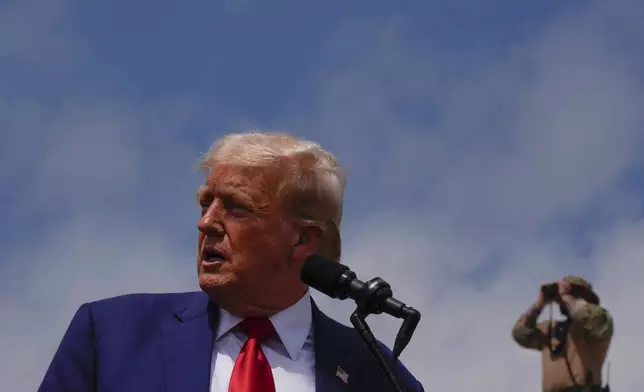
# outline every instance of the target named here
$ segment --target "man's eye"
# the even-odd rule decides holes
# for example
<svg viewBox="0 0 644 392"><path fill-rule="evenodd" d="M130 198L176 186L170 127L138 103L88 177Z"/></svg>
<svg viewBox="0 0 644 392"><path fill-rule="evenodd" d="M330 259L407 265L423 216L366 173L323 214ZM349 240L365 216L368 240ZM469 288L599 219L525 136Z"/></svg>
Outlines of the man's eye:
<svg viewBox="0 0 644 392"><path fill-rule="evenodd" d="M234 213L245 213L250 211L251 210L247 204L234 200L230 199L225 201L225 206L226 210L231 212Z"/></svg>
<svg viewBox="0 0 644 392"><path fill-rule="evenodd" d="M236 211L249 211L249 208L246 206L238 203L234 203L229 206L230 211L231 210Z"/></svg>

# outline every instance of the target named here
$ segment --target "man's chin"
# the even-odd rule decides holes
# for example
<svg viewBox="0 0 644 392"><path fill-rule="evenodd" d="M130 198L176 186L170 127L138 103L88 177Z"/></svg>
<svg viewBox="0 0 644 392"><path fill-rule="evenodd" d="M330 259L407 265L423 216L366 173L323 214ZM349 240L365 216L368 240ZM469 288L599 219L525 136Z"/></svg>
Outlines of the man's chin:
<svg viewBox="0 0 644 392"><path fill-rule="evenodd" d="M228 290L234 286L234 281L233 277L229 274L223 274L211 273L199 272L199 283L201 290L210 295L220 292Z"/></svg>

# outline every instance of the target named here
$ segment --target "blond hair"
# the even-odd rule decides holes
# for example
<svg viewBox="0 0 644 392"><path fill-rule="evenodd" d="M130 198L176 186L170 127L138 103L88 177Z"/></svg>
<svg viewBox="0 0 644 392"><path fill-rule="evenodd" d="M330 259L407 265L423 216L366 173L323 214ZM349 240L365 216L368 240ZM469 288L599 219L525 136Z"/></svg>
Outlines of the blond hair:
<svg viewBox="0 0 644 392"><path fill-rule="evenodd" d="M200 166L204 171L209 172L217 165L222 164L247 167L272 168L279 168L283 177L277 189L277 195L287 214L307 224L319 227L323 232L323 246L319 253L338 261L341 254L341 243L339 231L342 218L343 200L346 183L346 172L338 163L335 157L317 143L292 136L284 133L262 132L248 132L227 135L215 142L211 148L201 159Z"/></svg>

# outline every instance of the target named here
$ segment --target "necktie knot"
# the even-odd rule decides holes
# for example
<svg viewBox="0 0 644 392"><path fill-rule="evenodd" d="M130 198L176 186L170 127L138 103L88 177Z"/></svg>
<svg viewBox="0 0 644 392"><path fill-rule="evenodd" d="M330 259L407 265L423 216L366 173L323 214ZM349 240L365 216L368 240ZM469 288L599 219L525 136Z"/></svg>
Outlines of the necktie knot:
<svg viewBox="0 0 644 392"><path fill-rule="evenodd" d="M270 320L266 318L250 317L245 319L240 323L240 327L247 335L249 339L254 339L260 342L264 342L276 334L276 332Z"/></svg>

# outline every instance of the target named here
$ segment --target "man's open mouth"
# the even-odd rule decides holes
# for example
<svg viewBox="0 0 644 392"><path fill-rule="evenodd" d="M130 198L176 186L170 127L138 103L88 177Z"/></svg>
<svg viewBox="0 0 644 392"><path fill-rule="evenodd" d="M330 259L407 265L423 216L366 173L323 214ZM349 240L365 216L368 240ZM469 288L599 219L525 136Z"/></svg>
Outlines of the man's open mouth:
<svg viewBox="0 0 644 392"><path fill-rule="evenodd" d="M202 249L202 253L201 257L202 261L210 263L225 261L225 258L222 253L217 250L213 248L206 247Z"/></svg>

